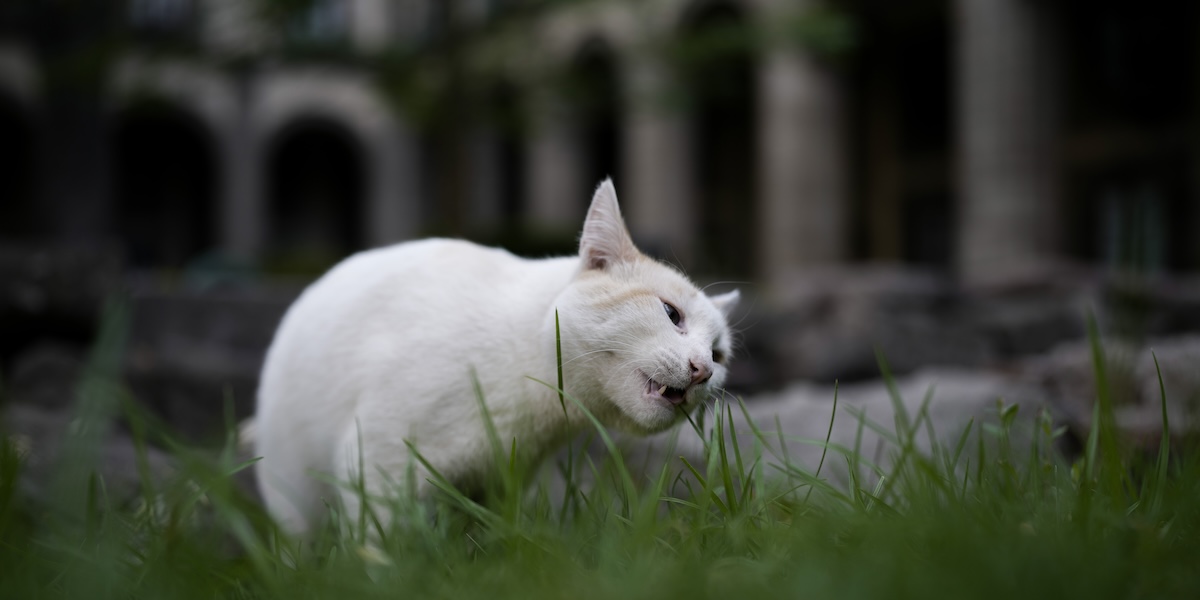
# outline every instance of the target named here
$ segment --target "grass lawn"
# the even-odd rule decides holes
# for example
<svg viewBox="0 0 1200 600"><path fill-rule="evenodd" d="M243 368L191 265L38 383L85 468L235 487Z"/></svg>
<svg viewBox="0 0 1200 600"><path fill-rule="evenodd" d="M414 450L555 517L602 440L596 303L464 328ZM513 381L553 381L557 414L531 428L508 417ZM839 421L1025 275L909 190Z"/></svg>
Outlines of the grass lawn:
<svg viewBox="0 0 1200 600"><path fill-rule="evenodd" d="M1049 449L1056 432L1047 419L1002 408L995 423L979 424L957 444L939 446L931 455L913 452L915 438L930 434L921 412L886 425L895 442L888 468L876 467L852 448L829 448L822 468L838 463L857 475L848 488L831 486L817 468L809 471L770 454L738 452L730 436L776 436L775 432L725 431L729 417L741 409L735 401L717 405L708 415L709 462L700 466L676 461L650 477L632 475L618 458L598 463L580 456L560 466L572 480L585 476L596 484L557 492L539 480L526 487L521 465L508 465L504 443L494 439L502 474L493 492L477 504L448 487L431 503L396 502L393 509L409 515L404 526L374 535L371 518L357 519L304 545L285 540L255 502L238 492L229 475L239 469L230 440L222 452L185 448L133 410L125 415L140 439L168 446L181 465L178 476L164 482L145 477L138 499L117 503L90 463L107 418L129 404L114 381L118 341L110 330L99 345L80 389L80 415L50 500L35 504L17 485L22 462L14 443L0 443L0 595L7 598L357 598L361 597L526 598L977 598L1200 598L1200 452L1163 443L1156 455L1132 452L1114 432L1110 402L1102 390L1093 430L1079 459L1068 463ZM1034 437L1009 435L1022 426L1033 426ZM698 434L685 424L681 436Z"/></svg>

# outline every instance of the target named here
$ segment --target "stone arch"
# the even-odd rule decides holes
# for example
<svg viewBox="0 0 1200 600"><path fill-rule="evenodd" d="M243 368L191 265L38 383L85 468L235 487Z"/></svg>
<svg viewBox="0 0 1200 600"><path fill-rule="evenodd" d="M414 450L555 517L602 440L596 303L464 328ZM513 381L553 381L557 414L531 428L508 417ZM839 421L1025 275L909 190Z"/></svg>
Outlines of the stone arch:
<svg viewBox="0 0 1200 600"><path fill-rule="evenodd" d="M112 140L115 232L124 243L131 265L181 267L213 247L217 220L216 192L219 176L214 137L199 118L169 102L153 98L145 98L129 104L116 112Z"/></svg>
<svg viewBox="0 0 1200 600"><path fill-rule="evenodd" d="M317 273L347 254L362 248L367 244L364 213L367 192L366 157L361 143L350 129L334 119L318 115L299 116L275 132L266 145L266 212L268 227L267 261L270 268Z"/></svg>
<svg viewBox="0 0 1200 600"><path fill-rule="evenodd" d="M0 237L24 237L33 233L36 226L33 199L34 141L32 117L28 108L16 98L0 89Z"/></svg>
<svg viewBox="0 0 1200 600"><path fill-rule="evenodd" d="M379 95L365 74L328 67L320 68L313 67L266 72L256 84L252 112L254 116L257 145L268 156L266 148L288 128L301 121L320 120L335 124L343 139L351 141L357 157L363 192L355 210L362 220L354 226L366 245L381 245L410 237L418 233L427 217L423 212L421 186L430 176L420 165L421 156L413 125L397 116L385 99Z"/></svg>
<svg viewBox="0 0 1200 600"><path fill-rule="evenodd" d="M757 219L756 151L758 147L756 58L747 40L751 17L740 2L712 2L694 3L685 11L679 32L680 40L676 59L688 109L698 217L697 257L703 270L727 276L751 276L755 270L755 226Z"/></svg>
<svg viewBox="0 0 1200 600"><path fill-rule="evenodd" d="M576 196L586 207L597 184L606 177L611 177L620 184L624 181L621 170L621 103L622 93L616 53L607 42L598 37L590 37L582 43L571 61L565 90L570 109L574 117L580 152L581 183L583 187Z"/></svg>

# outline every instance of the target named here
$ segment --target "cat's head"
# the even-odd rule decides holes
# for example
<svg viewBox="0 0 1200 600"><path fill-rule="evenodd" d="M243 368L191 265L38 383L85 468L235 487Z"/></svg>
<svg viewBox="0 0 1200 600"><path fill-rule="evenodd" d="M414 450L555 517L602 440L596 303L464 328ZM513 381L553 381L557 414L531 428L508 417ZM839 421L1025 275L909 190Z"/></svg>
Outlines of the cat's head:
<svg viewBox="0 0 1200 600"><path fill-rule="evenodd" d="M732 339L727 319L739 299L737 290L716 296L707 296L678 270L644 255L635 247L622 218L611 180L604 180L596 190L584 224L580 242L580 269L575 279L559 298L565 384L569 392L574 389L588 406L606 425L641 434L662 431L721 390L727 375Z"/></svg>

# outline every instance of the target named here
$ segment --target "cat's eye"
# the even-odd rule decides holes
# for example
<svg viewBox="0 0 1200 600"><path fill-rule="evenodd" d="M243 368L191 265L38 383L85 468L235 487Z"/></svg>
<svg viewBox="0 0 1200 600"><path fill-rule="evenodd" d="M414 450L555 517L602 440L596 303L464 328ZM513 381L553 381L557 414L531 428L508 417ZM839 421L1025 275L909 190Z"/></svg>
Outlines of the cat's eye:
<svg viewBox="0 0 1200 600"><path fill-rule="evenodd" d="M714 348L712 351L712 358L714 362L720 364L724 364L726 357L725 353L718 349Z"/></svg>
<svg viewBox="0 0 1200 600"><path fill-rule="evenodd" d="M674 325L679 326L682 317L677 308L667 302L662 303L668 317Z"/></svg>

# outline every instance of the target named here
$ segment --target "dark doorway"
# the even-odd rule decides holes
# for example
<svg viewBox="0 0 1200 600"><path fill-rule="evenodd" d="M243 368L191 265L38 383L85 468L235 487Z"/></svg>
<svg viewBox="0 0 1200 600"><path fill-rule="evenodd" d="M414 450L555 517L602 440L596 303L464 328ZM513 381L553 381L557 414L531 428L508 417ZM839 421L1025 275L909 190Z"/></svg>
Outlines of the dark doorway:
<svg viewBox="0 0 1200 600"><path fill-rule="evenodd" d="M606 44L595 40L584 44L570 71L568 97L577 120L581 151L583 189L579 190L577 197L587 207L591 200L594 189L605 177L611 177L619 188L623 182L620 171L621 144L620 125L620 111L621 89L613 54Z"/></svg>
<svg viewBox="0 0 1200 600"><path fill-rule="evenodd" d="M216 176L211 140L200 123L185 113L164 103L146 103L122 112L116 120L114 147L115 228L117 234L124 244L131 264L146 267L155 266L180 267L212 247L214 240L214 191Z"/></svg>
<svg viewBox="0 0 1200 600"><path fill-rule="evenodd" d="M1113 0L1073 1L1061 5L1059 18L1064 69L1065 105L1063 121L1069 225L1068 237L1073 256L1115 269L1150 272L1193 269L1200 263L1200 250L1193 230L1198 216L1195 165L1200 157L1200 147L1194 135L1199 114L1196 109L1197 35L1200 31L1200 7L1192 3L1163 3L1154 10Z"/></svg>
<svg viewBox="0 0 1200 600"><path fill-rule="evenodd" d="M494 136L497 174L495 181L499 187L497 191L501 218L506 227L518 222L524 212L525 182L524 131L524 115L520 105L520 98L515 87L507 82L495 86L489 95L487 126Z"/></svg>
<svg viewBox="0 0 1200 600"><path fill-rule="evenodd" d="M944 0L918 0L902 4L883 0L855 0L861 38L847 65L853 128L855 214L853 233L856 258L902 262L948 269L954 250L955 222L952 149L953 119L951 8Z"/></svg>
<svg viewBox="0 0 1200 600"><path fill-rule="evenodd" d="M268 171L269 185L270 248L268 259L270 268L291 271L318 272L348 254L364 247L363 224L365 177L362 153L348 131L336 123L322 119L304 119L288 127L280 133L270 147Z"/></svg>
<svg viewBox="0 0 1200 600"><path fill-rule="evenodd" d="M697 250L701 270L724 276L747 277L754 275L757 191L755 182L757 137L756 92L756 64L748 20L738 7L723 3L708 3L695 10L685 21L679 57L689 96L696 174L700 232Z"/></svg>
<svg viewBox="0 0 1200 600"><path fill-rule="evenodd" d="M7 238L20 238L34 234L32 193L33 143L31 124L26 111L13 99L0 93L0 236Z"/></svg>

